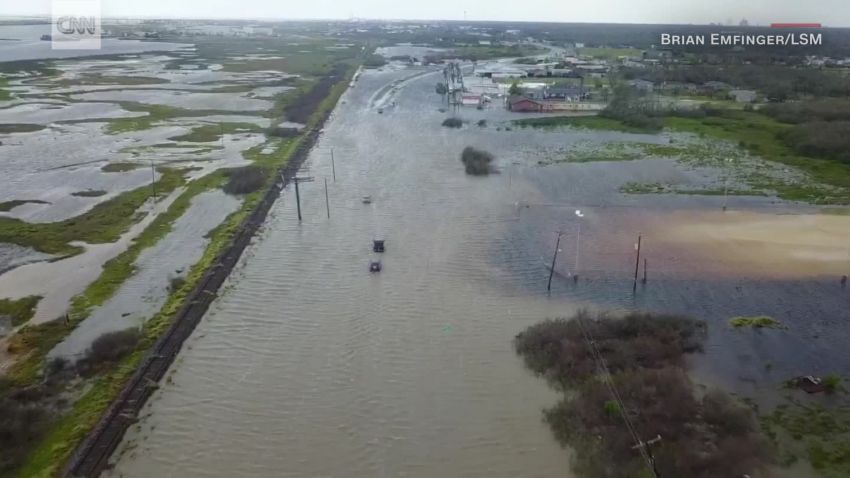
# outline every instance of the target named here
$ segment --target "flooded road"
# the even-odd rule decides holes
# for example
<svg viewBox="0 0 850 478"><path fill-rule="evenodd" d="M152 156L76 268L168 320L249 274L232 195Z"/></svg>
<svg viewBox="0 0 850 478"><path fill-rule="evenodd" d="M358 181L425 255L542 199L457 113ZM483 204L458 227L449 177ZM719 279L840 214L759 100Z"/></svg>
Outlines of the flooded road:
<svg viewBox="0 0 850 478"><path fill-rule="evenodd" d="M291 190L278 202L257 245L247 251L241 268L234 271L226 291L190 339L163 387L149 403L150 416L141 420L141 431L129 433L114 476L505 476L568 476L568 455L556 444L541 418L541 409L557 400L557 394L525 371L512 350L511 339L520 330L543 317L568 313L567 304L510 292L502 286L512 281L490 259L489 241L515 215L510 201L491 201L501 184L466 177L459 166L457 144L442 144L438 136L411 151L409 142L421 136L423 124L440 135L440 113L417 110L399 110L412 121L402 128L392 117L379 115L364 106L375 89L406 72L366 75L345 96L307 165L318 181L301 186L304 223L297 224ZM383 273L368 274L372 238L387 238ZM322 179L330 179L331 220L326 219ZM329 148L335 149L337 182L332 182ZM424 79L415 91L419 94L434 87ZM362 195L372 195L373 204L361 204Z"/></svg>
<svg viewBox="0 0 850 478"><path fill-rule="evenodd" d="M445 115L434 92L435 77L413 70L366 72L346 94L301 173L317 180L300 186L304 221L297 223L293 191L288 188L217 301L200 325L116 455L113 476L250 477L280 476L367 477L383 476L570 477L569 453L559 447L541 418L541 410L554 404L560 396L524 369L510 342L522 329L547 317L565 316L582 307L643 308L692 313L720 326L710 340L705 363L714 362L737 377L740 363L750 363L740 374L763 372L763 357L788 346L781 335L768 335L766 347L750 335L734 335L722 325L730 314L787 312L812 336L830 330L830 340L812 345L799 336L791 341L803 350L802 361L781 360L775 369L785 373L797 366L840 366L850 361L839 345L848 338L844 298L817 281L756 281L731 259L723 259L741 280L683 274L700 264L677 251L649 245L650 257L664 257L663 266L653 269L653 281L635 295L631 292L632 243L642 224L636 211L653 216L718 207L720 199L670 195L634 197L617 193L621 184L638 176L671 175L682 181L700 182L700 175L660 160L536 167L541 151L577 142L601 142L639 136L613 132L505 130L506 111L465 109L461 116L470 122L460 131L439 126ZM458 155L467 144L495 152L501 174L483 178L466 176ZM564 279L571 270L576 207L586 210L579 286ZM545 294L546 270L557 228L568 232L552 296ZM793 206L773 204L768 198L730 198L731 206L774 211ZM368 274L371 240L387 239L381 274ZM323 179L329 180L330 219L326 218ZM332 180L330 149L334 151L337 180ZM818 346L830 348L825 355L813 355ZM643 141L667 141L659 134ZM486 117L488 127L474 126Z"/></svg>

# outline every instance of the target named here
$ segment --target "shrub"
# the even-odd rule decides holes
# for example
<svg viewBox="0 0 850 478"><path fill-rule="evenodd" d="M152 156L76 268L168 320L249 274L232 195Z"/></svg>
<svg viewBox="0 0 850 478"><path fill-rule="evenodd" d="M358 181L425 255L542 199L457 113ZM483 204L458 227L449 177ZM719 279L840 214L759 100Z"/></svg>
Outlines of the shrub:
<svg viewBox="0 0 850 478"><path fill-rule="evenodd" d="M114 332L106 333L95 339L87 353L85 359L92 365L112 362L116 362L130 353L134 350L141 334L137 328L131 328L125 330Z"/></svg>
<svg viewBox="0 0 850 478"><path fill-rule="evenodd" d="M442 123L442 126L452 128L459 128L461 127L463 123L461 119L456 117L446 118Z"/></svg>
<svg viewBox="0 0 850 478"><path fill-rule="evenodd" d="M173 293L180 289L186 283L186 279L182 276L175 276L169 279L168 292Z"/></svg>
<svg viewBox="0 0 850 478"><path fill-rule="evenodd" d="M32 448L42 437L51 422L51 415L46 409L38 403L27 400L23 397L2 397L0 401L0 447L3 451L0 455L0 475L6 476L23 464Z"/></svg>
<svg viewBox="0 0 850 478"><path fill-rule="evenodd" d="M560 388L570 389L558 404L544 412L545 419L560 442L576 450L573 466L578 475L588 478L605 478L624 476L645 476L646 465L636 456L634 438L626 431L622 415L630 416L641 439L648 440L660 435L663 441L651 448L660 476L707 478L760 473L770 462L769 445L760 433L752 411L720 391L711 391L699 398L684 368L684 354L699 350L705 332L704 323L680 316L633 313L618 318L601 315L594 317L582 312L571 319L548 320L530 327L516 337L514 346L529 368ZM606 363L616 395L601 377L601 358Z"/></svg>
<svg viewBox="0 0 850 478"><path fill-rule="evenodd" d="M264 186L266 182L266 175L263 169L254 165L250 165L245 167L230 169L227 174L228 176L228 182L223 186L223 190L228 194L233 194L233 195L250 193L258 190Z"/></svg>
<svg viewBox="0 0 850 478"><path fill-rule="evenodd" d="M833 393L838 390L839 387L842 380L841 376L837 374L830 374L823 377L822 382L824 386L827 393Z"/></svg>
<svg viewBox="0 0 850 478"><path fill-rule="evenodd" d="M466 173L472 175L488 175L491 171L491 166L490 164L493 160L493 156L489 153L485 151L476 149L472 147L466 147L461 154L461 160L464 164Z"/></svg>
<svg viewBox="0 0 850 478"><path fill-rule="evenodd" d="M477 124L479 127L486 127L487 125L487 121L484 119L482 119L478 121Z"/></svg>

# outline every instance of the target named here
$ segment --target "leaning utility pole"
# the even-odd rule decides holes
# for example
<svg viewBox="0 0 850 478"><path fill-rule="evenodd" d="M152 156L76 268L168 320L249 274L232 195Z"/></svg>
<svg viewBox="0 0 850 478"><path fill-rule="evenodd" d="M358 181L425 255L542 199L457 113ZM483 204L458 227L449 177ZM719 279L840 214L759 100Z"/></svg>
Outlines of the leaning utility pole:
<svg viewBox="0 0 850 478"><path fill-rule="evenodd" d="M300 203L299 182L310 182L315 179L312 177L296 177L298 176L294 177L293 176L293 180L295 188L297 208L297 212L299 223L302 219Z"/></svg>
<svg viewBox="0 0 850 478"><path fill-rule="evenodd" d="M557 257L559 249L559 245L562 234L562 231L558 231L556 243L549 275L547 287L547 291L551 291L551 284Z"/></svg>

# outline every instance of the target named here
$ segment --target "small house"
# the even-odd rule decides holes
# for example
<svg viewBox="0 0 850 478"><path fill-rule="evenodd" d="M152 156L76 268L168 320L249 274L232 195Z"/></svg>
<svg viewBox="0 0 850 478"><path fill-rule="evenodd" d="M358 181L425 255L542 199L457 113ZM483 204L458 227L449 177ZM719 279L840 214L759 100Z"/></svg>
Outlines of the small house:
<svg viewBox="0 0 850 478"><path fill-rule="evenodd" d="M514 97L509 100L508 106L510 111L517 112L539 112L543 111L543 104L542 102L525 97Z"/></svg>
<svg viewBox="0 0 850 478"><path fill-rule="evenodd" d="M739 103L751 103L756 101L757 95L756 91L752 90L729 90L729 97L733 99Z"/></svg>

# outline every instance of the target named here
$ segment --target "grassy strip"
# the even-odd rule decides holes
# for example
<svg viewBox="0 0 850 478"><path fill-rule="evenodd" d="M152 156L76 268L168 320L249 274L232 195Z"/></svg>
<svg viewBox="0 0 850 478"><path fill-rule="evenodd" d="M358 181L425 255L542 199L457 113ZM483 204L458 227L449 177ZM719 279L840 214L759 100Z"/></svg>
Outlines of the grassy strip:
<svg viewBox="0 0 850 478"><path fill-rule="evenodd" d="M199 142L210 142L217 141L225 134L230 134L250 132L260 132L261 128L257 125L252 123L238 122L225 122L218 124L208 124L195 127L188 133L181 135L168 138L169 140L174 141Z"/></svg>
<svg viewBox="0 0 850 478"><path fill-rule="evenodd" d="M627 182L619 188L620 192L627 194L663 194L665 193L676 194L714 196L720 196L724 195L733 196L766 196L766 192L759 190L755 190L735 189L731 188L727 189L714 189L710 188L702 189L692 189L676 188L670 185L658 183Z"/></svg>
<svg viewBox="0 0 850 478"><path fill-rule="evenodd" d="M149 199L152 190L148 185L123 193L107 201L102 202L83 214L63 221L48 223L29 223L14 218L0 217L0 241L33 248L39 251L52 254L69 255L81 252L82 248L69 244L73 241L83 241L89 243L103 243L114 242L138 220L137 210ZM156 189L161 194L167 194L184 183L184 171L168 168L160 168L161 177L156 183Z"/></svg>
<svg viewBox="0 0 850 478"><path fill-rule="evenodd" d="M97 190L89 189L87 190L79 191L71 193L72 196L79 197L99 197L107 194L107 191L103 190Z"/></svg>
<svg viewBox="0 0 850 478"><path fill-rule="evenodd" d="M29 296L17 300L7 299L0 299L0 316L6 316L10 317L13 326L17 326L26 322L31 319L35 312L36 307L41 298L40 296Z"/></svg>
<svg viewBox="0 0 850 478"><path fill-rule="evenodd" d="M17 207L28 203L39 204L50 204L46 201L40 200L10 200L12 201L0 202L0 212L7 212Z"/></svg>
<svg viewBox="0 0 850 478"><path fill-rule="evenodd" d="M77 78L57 80L56 84L60 86L97 85L145 85L171 83L166 79L154 77L136 76L111 76L96 74L84 74Z"/></svg>
<svg viewBox="0 0 850 478"><path fill-rule="evenodd" d="M101 167L101 171L106 173L110 173L125 172L134 170L139 168L144 165L138 163L122 162L110 162Z"/></svg>
<svg viewBox="0 0 850 478"><path fill-rule="evenodd" d="M125 359L110 373L97 380L86 394L75 403L71 412L60 420L29 458L21 470L21 476L53 476L68 459L73 450L92 428L135 371L147 351L171 323L187 297L230 242L241 225L263 198L266 188L245 195L242 207L209 234L210 241L201 260L192 267L182 286L172 293L160 311L144 325L144 335L135 352ZM102 277L88 288L83 295L74 300L72 320L75 324L95 305L104 301L114 293L123 281L122 276L131 272L132 261L119 260L120 256L107 264ZM245 156L264 168L276 171L290 159L303 139L302 137L274 141L274 152L266 154L261 154L262 146L245 152ZM343 87L332 89L331 96L335 99L321 102L311 118L311 124L318 124L324 114L331 109L347 86L345 81ZM61 323L45 324L39 340L54 340L56 344L70 329ZM156 219L132 247L166 233L156 229L157 223ZM143 238L149 230L154 230L150 239ZM40 367L41 363L28 359L31 365ZM222 171L217 181L223 181L226 173ZM36 376L32 371L25 375L30 379ZM172 204L172 209L189 190ZM112 270L111 277L106 277L107 269Z"/></svg>
<svg viewBox="0 0 850 478"><path fill-rule="evenodd" d="M149 129L168 119L183 117L199 117L232 114L234 111L224 110L198 110L182 108L159 104L149 104L134 102L119 102L118 104L125 110L133 112L141 112L148 113L144 116L119 118L112 119L108 122L104 132L111 134L116 134ZM252 112L240 112L241 115L256 114Z"/></svg>
<svg viewBox="0 0 850 478"><path fill-rule="evenodd" d="M618 120L599 116L554 116L548 117L521 119L512 121L513 124L523 127L552 128L566 126L589 129L610 130L633 133L658 133L656 131L633 127L625 124Z"/></svg>

